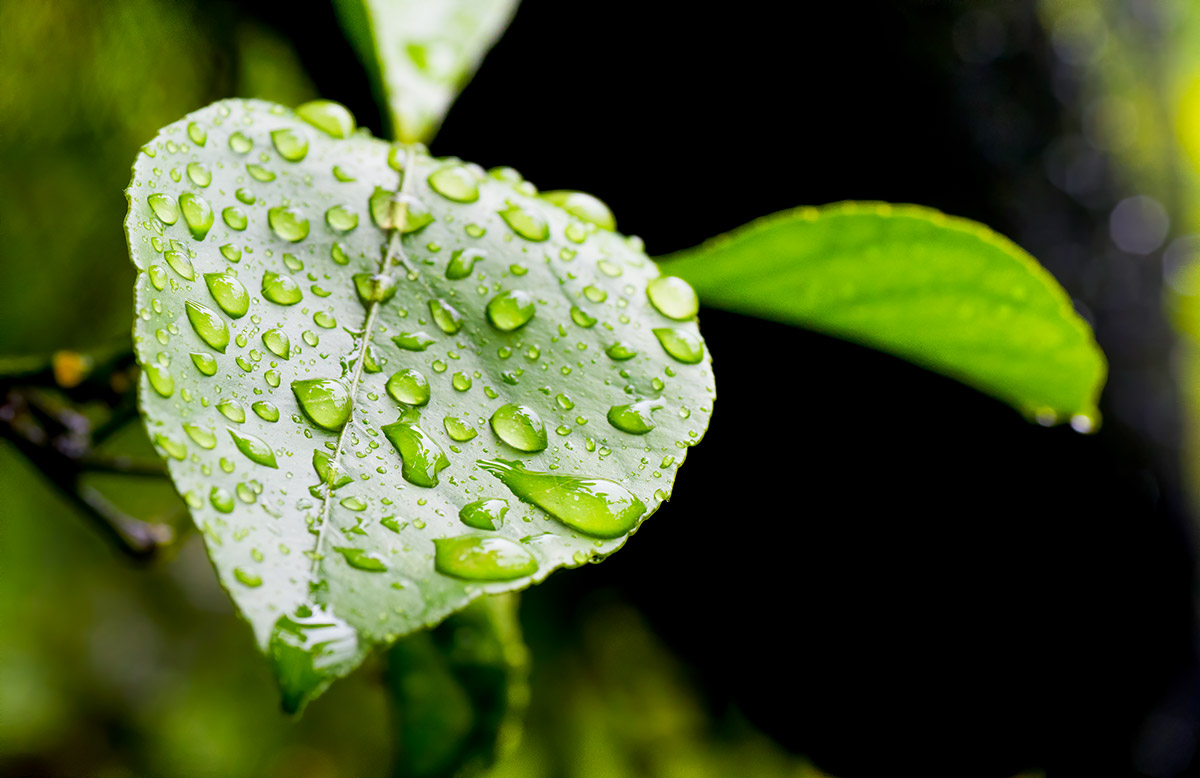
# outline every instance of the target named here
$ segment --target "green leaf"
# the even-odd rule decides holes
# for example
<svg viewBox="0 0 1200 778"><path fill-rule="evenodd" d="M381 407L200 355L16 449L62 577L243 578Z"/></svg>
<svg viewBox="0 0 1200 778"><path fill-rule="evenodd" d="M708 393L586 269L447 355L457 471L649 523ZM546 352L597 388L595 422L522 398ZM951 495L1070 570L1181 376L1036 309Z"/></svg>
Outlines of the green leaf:
<svg viewBox="0 0 1200 778"><path fill-rule="evenodd" d="M817 330L900 356L1007 402L1028 417L1047 424L1070 420L1078 429L1091 430L1098 421L1097 401L1106 376L1106 363L1088 325L1075 312L1067 295L1047 271L1017 245L979 224L921 207L875 203L842 203L819 208L803 208L766 217L702 245L661 258L664 271L689 280L706 305Z"/></svg>
<svg viewBox="0 0 1200 778"><path fill-rule="evenodd" d="M443 0L435 3L427 0L335 0L334 4L345 31L373 81L379 99L387 108L392 136L406 142L431 140L453 101L475 73L484 56L508 26L519 0Z"/></svg>
<svg viewBox="0 0 1200 778"><path fill-rule="evenodd" d="M395 707L397 755L393 769L395 775L410 778L443 778L476 774L516 747L529 697L529 660L518 623L516 594L482 598L432 630L415 634L395 644L388 655L388 687Z"/></svg>
<svg viewBox="0 0 1200 778"><path fill-rule="evenodd" d="M136 269L135 351L142 370L138 396L145 424L204 538L218 575L275 665L287 708L294 710L360 662L368 649L436 623L481 595L516 590L543 579L558 567L580 565L613 552L666 499L684 452L704 435L715 396L710 362L684 363L666 354L656 331L702 344L696 322L671 320L654 309L646 286L660 274L636 241L597 227L544 200L510 168L486 174L477 166L428 157L421 146L390 146L359 131L342 140L305 123L298 114L343 136L352 121L341 107L322 102L292 111L268 102L226 100L163 128L134 164L126 231ZM645 434L629 418L654 424Z"/></svg>

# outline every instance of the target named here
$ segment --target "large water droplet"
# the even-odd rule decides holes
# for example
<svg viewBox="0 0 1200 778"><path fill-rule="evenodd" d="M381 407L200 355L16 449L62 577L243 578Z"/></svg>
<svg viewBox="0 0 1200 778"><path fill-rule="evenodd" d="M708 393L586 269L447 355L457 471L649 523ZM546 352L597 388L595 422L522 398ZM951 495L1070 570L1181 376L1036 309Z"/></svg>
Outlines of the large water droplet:
<svg viewBox="0 0 1200 778"><path fill-rule="evenodd" d="M549 227L544 217L539 213L523 205L509 203L505 209L499 212L504 221L520 236L532 241L546 241L549 237Z"/></svg>
<svg viewBox="0 0 1200 778"><path fill-rule="evenodd" d="M189 192L181 193L178 199L179 208L193 238L198 241L203 240L214 223L214 213L208 201L199 195Z"/></svg>
<svg viewBox="0 0 1200 778"><path fill-rule="evenodd" d="M253 147L253 140L240 131L236 131L229 137L229 146L235 153L242 154L248 153Z"/></svg>
<svg viewBox="0 0 1200 778"><path fill-rule="evenodd" d="M527 453L534 453L544 450L549 444L542 419L533 409L523 405L508 403L500 407L492 414L490 422L493 430L499 438L512 447Z"/></svg>
<svg viewBox="0 0 1200 778"><path fill-rule="evenodd" d="M228 398L218 403L217 408L220 413L228 419L237 423L243 423L246 418L245 409L241 402L232 398Z"/></svg>
<svg viewBox="0 0 1200 778"><path fill-rule="evenodd" d="M280 275L269 271L263 274L261 291L264 297L271 302L281 305L293 305L301 301L303 294L299 286L291 277Z"/></svg>
<svg viewBox="0 0 1200 778"><path fill-rule="evenodd" d="M476 529L487 530L499 530L503 523L503 519L509 508L507 501L499 498L490 498L473 502L466 505L459 511L459 518L466 525Z"/></svg>
<svg viewBox="0 0 1200 778"><path fill-rule="evenodd" d="M442 574L466 580L487 581L507 581L533 574L537 569L537 562L530 552L513 541L500 537L461 536L452 538L440 538L435 540L435 569Z"/></svg>
<svg viewBox="0 0 1200 778"><path fill-rule="evenodd" d="M312 422L329 431L338 432L344 427L351 415L352 403L349 391L345 384L336 379L323 378L292 381L292 390L302 410Z"/></svg>
<svg viewBox="0 0 1200 778"><path fill-rule="evenodd" d="M634 528L646 509L645 504L618 482L602 478L530 471L516 461L495 460L477 462L479 466L499 479L521 500L539 507L564 524L594 537L603 538L619 537Z"/></svg>
<svg viewBox="0 0 1200 778"><path fill-rule="evenodd" d="M402 475L408 482L418 486L430 488L437 486L439 472L449 466L449 461L439 444L419 427L414 417L406 413L398 421L382 427L384 434L395 447L402 458Z"/></svg>
<svg viewBox="0 0 1200 778"><path fill-rule="evenodd" d="M296 712L308 700L335 678L346 673L359 660L360 654L356 630L337 617L315 605L301 605L293 615L281 616L274 626L269 642L268 649L283 696L283 708L289 712Z"/></svg>
<svg viewBox="0 0 1200 778"><path fill-rule="evenodd" d="M375 303L385 304L393 298L396 292L396 283L394 278L385 274L360 273L352 275L357 295L365 307Z"/></svg>
<svg viewBox="0 0 1200 778"><path fill-rule="evenodd" d="M478 431L468 423L454 416L446 416L443 422L444 428L451 439L457 442L466 442L472 440L478 435Z"/></svg>
<svg viewBox="0 0 1200 778"><path fill-rule="evenodd" d="M296 113L298 117L321 130L334 138L345 139L350 137L356 129L356 120L352 113L342 104L328 100L315 100L303 104L296 108Z"/></svg>
<svg viewBox="0 0 1200 778"><path fill-rule="evenodd" d="M577 191L560 190L544 192L539 196L554 204L580 219L610 231L616 229L615 217L607 205L599 199L589 194Z"/></svg>
<svg viewBox="0 0 1200 778"><path fill-rule="evenodd" d="M328 454L318 449L313 452L312 464L323 484L329 485L331 489L336 490L353 482L353 478L343 473L340 465Z"/></svg>
<svg viewBox="0 0 1200 778"><path fill-rule="evenodd" d="M630 404L611 407L607 414L607 419L612 426L626 433L638 435L645 434L653 430L656 426L650 412L662 408L661 404L646 400Z"/></svg>
<svg viewBox="0 0 1200 778"><path fill-rule="evenodd" d="M486 314L490 322L495 328L504 332L510 332L527 324L533 317L536 310L534 301L531 295L522 290L507 290L492 298L486 306Z"/></svg>
<svg viewBox="0 0 1200 778"><path fill-rule="evenodd" d="M427 180L431 188L439 194L448 199L456 202L465 203L476 202L479 198L478 179L474 173L464 165L453 164L442 167L430 174Z"/></svg>
<svg viewBox="0 0 1200 778"><path fill-rule="evenodd" d="M215 448L217 441L217 437L212 431L199 426L195 424L186 423L182 425L183 429L190 439L198 445L207 450Z"/></svg>
<svg viewBox="0 0 1200 778"><path fill-rule="evenodd" d="M623 341L617 341L605 349L605 354L615 361L626 361L636 356L637 352L633 345Z"/></svg>
<svg viewBox="0 0 1200 778"><path fill-rule="evenodd" d="M239 432L231 428L227 428L230 435L239 451L254 463L273 468L277 468L275 455L270 446L263 440L255 436Z"/></svg>
<svg viewBox="0 0 1200 778"><path fill-rule="evenodd" d="M386 383L385 389L393 399L400 403L418 407L426 405L430 398L430 388L427 380L423 374L412 368L399 371L392 375Z"/></svg>
<svg viewBox="0 0 1200 778"><path fill-rule="evenodd" d="M384 557L379 553L351 547L335 547L335 551L339 552L350 566L359 570L370 572L385 572L388 568Z"/></svg>
<svg viewBox="0 0 1200 778"><path fill-rule="evenodd" d="M194 269L191 261L189 257L181 251L173 250L169 250L164 253L164 258L170 267L182 277L188 280L194 280Z"/></svg>
<svg viewBox="0 0 1200 778"><path fill-rule="evenodd" d="M272 328L263 333L262 339L265 346L275 355L285 360L290 358L290 341L287 333L280 329L276 328Z"/></svg>
<svg viewBox="0 0 1200 778"><path fill-rule="evenodd" d="M432 298L429 302L430 313L435 322L444 333L451 335L458 333L462 328L464 321L463 316L445 300Z"/></svg>
<svg viewBox="0 0 1200 778"><path fill-rule="evenodd" d="M359 215L348 207L344 205L335 205L327 210L325 214L325 219L328 226L336 231L343 233L350 232L358 226L359 220Z"/></svg>
<svg viewBox="0 0 1200 778"><path fill-rule="evenodd" d="M653 306L663 315L669 318L680 321L691 319L697 314L699 306L697 294L685 280L672 276L661 276L650 281L647 286L647 294Z"/></svg>
<svg viewBox="0 0 1200 778"><path fill-rule="evenodd" d="M369 199L369 210L376 225L384 230L397 229L403 234L413 233L423 228L433 221L434 217L418 199L409 194L390 191L377 186Z"/></svg>
<svg viewBox="0 0 1200 778"><path fill-rule="evenodd" d="M703 358L703 342L699 335L689 330L682 328L657 328L652 331L668 355L680 362L686 364L699 364Z"/></svg>
<svg viewBox="0 0 1200 778"><path fill-rule="evenodd" d="M218 305L226 314L235 319L242 317L248 312L250 301L249 293L237 278L227 273L208 273L203 276L211 294Z"/></svg>
<svg viewBox="0 0 1200 778"><path fill-rule="evenodd" d="M459 280L469 276L476 262L485 258L485 252L479 249L470 248L453 251L445 272L445 277L450 280Z"/></svg>
<svg viewBox="0 0 1200 778"><path fill-rule="evenodd" d="M262 419L269 422L274 422L278 421L280 414L278 408L272 403L265 401L257 401L251 405L253 411Z"/></svg>
<svg viewBox="0 0 1200 778"><path fill-rule="evenodd" d="M206 167L196 161L186 166L186 172L190 181L194 184L202 188L208 187L211 182L211 174Z"/></svg>
<svg viewBox="0 0 1200 778"><path fill-rule="evenodd" d="M413 333L405 332L392 337L393 342L400 348L405 350L417 352L424 351L436 341L424 331L411 332Z"/></svg>
<svg viewBox="0 0 1200 778"><path fill-rule="evenodd" d="M199 124L193 121L188 124L187 129L187 133L192 142L199 146L205 146L207 135L205 128Z"/></svg>
<svg viewBox="0 0 1200 778"><path fill-rule="evenodd" d="M216 351L224 353L230 338L228 326L222 317L214 310L202 304L190 300L185 302L185 307L188 319L198 336L207 344Z"/></svg>
<svg viewBox="0 0 1200 778"><path fill-rule="evenodd" d="M248 226L248 218L245 212L240 208L236 206L229 206L222 210L222 219L227 226L236 231L244 231Z"/></svg>
<svg viewBox="0 0 1200 778"><path fill-rule="evenodd" d="M228 490L222 487L218 487L214 486L210 492L210 504L219 512L229 514L235 509L235 503L232 493Z"/></svg>
<svg viewBox="0 0 1200 778"><path fill-rule="evenodd" d="M278 206L268 210L268 221L272 230L279 238L294 243L303 240L309 233L309 223L298 210L291 207Z"/></svg>
<svg viewBox="0 0 1200 778"><path fill-rule="evenodd" d="M212 355L202 352L191 352L189 355L193 364L202 375L209 376L215 375L218 369L218 365L216 360Z"/></svg>
<svg viewBox="0 0 1200 778"><path fill-rule="evenodd" d="M156 217L163 223L169 226L175 224L178 220L180 214L177 206L174 200L168 195L159 193L153 193L146 199Z"/></svg>
<svg viewBox="0 0 1200 778"><path fill-rule="evenodd" d="M309 141L306 133L301 128L283 128L271 132L272 142L281 157L291 162L297 162L303 160L309 150Z"/></svg>

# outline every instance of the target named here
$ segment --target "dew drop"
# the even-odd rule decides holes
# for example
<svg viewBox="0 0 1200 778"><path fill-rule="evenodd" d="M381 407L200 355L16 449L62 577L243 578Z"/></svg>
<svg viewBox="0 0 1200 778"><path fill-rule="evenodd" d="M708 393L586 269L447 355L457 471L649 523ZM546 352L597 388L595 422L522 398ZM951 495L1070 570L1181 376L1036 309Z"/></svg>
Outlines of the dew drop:
<svg viewBox="0 0 1200 778"><path fill-rule="evenodd" d="M503 519L509 508L507 501L499 498L490 498L473 502L466 505L459 511L459 519L466 525L476 529L485 530L495 530L500 529L503 523Z"/></svg>
<svg viewBox="0 0 1200 778"><path fill-rule="evenodd" d="M334 138L343 139L349 138L356 129L356 120L352 113L342 104L328 100L315 100L303 104L296 108L296 116Z"/></svg>
<svg viewBox="0 0 1200 778"><path fill-rule="evenodd" d="M499 214L513 231L522 237L532 241L546 241L549 237L549 227L544 217L539 213L523 205L510 203Z"/></svg>
<svg viewBox="0 0 1200 778"><path fill-rule="evenodd" d="M424 331L418 331L411 333L405 332L393 337L392 340L399 348L410 351L419 352L424 351L436 341Z"/></svg>
<svg viewBox="0 0 1200 778"><path fill-rule="evenodd" d="M309 142L306 132L298 128L283 128L271 132L271 141L281 157L290 162L298 162L304 159L308 152Z"/></svg>
<svg viewBox="0 0 1200 778"><path fill-rule="evenodd" d="M589 194L575 191L560 190L544 192L539 196L545 200L560 207L568 213L583 221L611 231L616 229L615 217L607 205L599 199Z"/></svg>
<svg viewBox="0 0 1200 778"><path fill-rule="evenodd" d="M202 352L191 352L189 355L193 364L202 375L207 376L215 375L218 369L218 365L216 360L212 355Z"/></svg>
<svg viewBox="0 0 1200 778"><path fill-rule="evenodd" d="M481 537L468 535L451 538L440 538L435 540L435 569L442 574L466 580L485 581L507 581L533 574L537 569L537 562L529 551L512 541L502 537Z"/></svg>
<svg viewBox="0 0 1200 778"><path fill-rule="evenodd" d="M202 304L190 300L185 303L187 316L195 332L205 343L218 352L224 353L230 339L229 328L223 318L214 310Z"/></svg>
<svg viewBox="0 0 1200 778"><path fill-rule="evenodd" d="M521 500L539 507L565 525L597 538L616 538L632 530L646 510L645 504L618 482L602 478L530 471L517 461L494 460L477 462L479 466L500 480Z"/></svg>
<svg viewBox="0 0 1200 778"><path fill-rule="evenodd" d="M210 293L223 312L235 319L240 318L248 312L250 301L248 292L237 278L227 273L206 273L204 279Z"/></svg>
<svg viewBox="0 0 1200 778"><path fill-rule="evenodd" d="M677 361L686 364L699 364L703 358L703 341L699 335L689 330L681 328L657 328L652 331L668 355Z"/></svg>
<svg viewBox="0 0 1200 778"><path fill-rule="evenodd" d="M186 172L190 181L197 186L203 188L208 187L211 182L211 174L206 167L199 163L193 162L186 165Z"/></svg>
<svg viewBox="0 0 1200 778"><path fill-rule="evenodd" d="M159 193L153 193L146 199L157 219L168 226L173 225L177 222L180 214L177 206L175 202L170 196Z"/></svg>
<svg viewBox="0 0 1200 778"><path fill-rule="evenodd" d="M244 407L238 400L230 398L221 401L217 404L217 408L220 413L228 419L236 423L240 423L244 422L246 418Z"/></svg>
<svg viewBox="0 0 1200 778"><path fill-rule="evenodd" d="M229 137L229 146L235 153L242 154L248 153L253 147L253 142L250 138L240 131L236 131Z"/></svg>
<svg viewBox="0 0 1200 778"><path fill-rule="evenodd" d="M335 551L339 552L344 558L348 565L356 569L368 572L384 572L388 570L386 562L380 553L351 547L335 547Z"/></svg>
<svg viewBox="0 0 1200 778"><path fill-rule="evenodd" d="M650 281L647 286L647 294L654 308L664 316L679 321L689 320L697 314L699 307L698 297L693 288L683 279L672 276L661 276Z"/></svg>
<svg viewBox="0 0 1200 778"><path fill-rule="evenodd" d="M290 358L290 342L287 333L280 329L276 328L272 328L263 333L262 338L264 344L270 352L285 360Z"/></svg>
<svg viewBox="0 0 1200 778"><path fill-rule="evenodd" d="M309 233L309 222L294 208L282 206L278 206L268 210L268 223L272 230L280 239L295 243L304 239Z"/></svg>
<svg viewBox="0 0 1200 778"><path fill-rule="evenodd" d="M174 271L187 280L194 280L195 277L192 263L189 257L181 251L173 250L169 250L164 253L164 258L168 264Z"/></svg>
<svg viewBox="0 0 1200 778"><path fill-rule="evenodd" d="M261 439L252 435L241 433L231 428L227 428L230 435L239 451L249 459L257 464L272 468L277 468L275 454L267 443Z"/></svg>
<svg viewBox="0 0 1200 778"><path fill-rule="evenodd" d="M186 423L182 425L184 431L192 441L204 449L209 450L215 448L217 441L217 437L212 431L194 424Z"/></svg>
<svg viewBox="0 0 1200 778"><path fill-rule="evenodd" d="M262 419L268 422L277 422L280 416L279 410L273 403L265 401L257 401L251 405L253 411Z"/></svg>
<svg viewBox="0 0 1200 778"><path fill-rule="evenodd" d="M543 422L533 409L523 405L509 403L503 405L492 414L490 421L492 429L501 440L516 449L528 453L535 453L543 450L549 445Z"/></svg>
<svg viewBox="0 0 1200 778"><path fill-rule="evenodd" d="M630 404L611 407L607 414L607 419L612 426L629 434L641 435L652 431L656 426L651 415L651 411L661 408L661 404L646 400Z"/></svg>
<svg viewBox="0 0 1200 778"><path fill-rule="evenodd" d="M189 192L184 192L178 197L179 208L187 225L189 232L195 240L202 241L214 224L214 214L208 201L199 195Z"/></svg>
<svg viewBox="0 0 1200 778"><path fill-rule="evenodd" d="M478 432L473 426L454 416L446 416L443 421L443 425L448 435L456 442L467 442L477 437Z"/></svg>
<svg viewBox="0 0 1200 778"><path fill-rule="evenodd" d="M248 217L242 209L236 206L229 206L222 210L222 219L227 226L236 231L244 231L248 225Z"/></svg>
<svg viewBox="0 0 1200 778"><path fill-rule="evenodd" d="M469 276L476 262L484 258L486 253L481 250L473 248L454 250L445 272L445 277L450 280L460 280Z"/></svg>
<svg viewBox="0 0 1200 778"><path fill-rule="evenodd" d="M444 299L431 299L429 303L430 312L434 321L443 332L449 335L454 335L462 329L464 321L463 316Z"/></svg>
<svg viewBox="0 0 1200 778"><path fill-rule="evenodd" d="M455 202L466 203L476 202L479 198L478 178L464 165L454 164L442 167L430 174L428 178L428 183L433 190L444 197Z"/></svg>
<svg viewBox="0 0 1200 778"><path fill-rule="evenodd" d="M359 222L359 214L344 205L335 205L327 210L325 214L325 220L329 227L341 233L346 233L356 228Z"/></svg>
<svg viewBox="0 0 1200 778"><path fill-rule="evenodd" d="M492 298L486 306L486 314L489 321L495 328L503 332L511 332L525 325L533 318L536 309L532 296L521 290L507 290Z"/></svg>
<svg viewBox="0 0 1200 778"><path fill-rule="evenodd" d="M345 384L335 378L295 380L290 386L303 412L311 421L324 429L335 432L340 431L350 418L352 407L351 397Z"/></svg>
<svg viewBox="0 0 1200 778"><path fill-rule="evenodd" d="M437 486L439 472L449 466L449 461L439 444L419 427L414 418L407 413L397 421L382 427L384 434L400 454L402 461L402 475L406 481L415 485L428 488Z"/></svg>
<svg viewBox="0 0 1200 778"><path fill-rule="evenodd" d="M281 275L268 271L263 276L261 289L263 297L271 302L281 305L293 305L300 302L303 296L301 289L291 277Z"/></svg>
<svg viewBox="0 0 1200 778"><path fill-rule="evenodd" d="M417 407L426 405L430 398L430 388L427 380L423 374L416 370L409 368L397 372L388 379L385 386L387 392L396 402Z"/></svg>

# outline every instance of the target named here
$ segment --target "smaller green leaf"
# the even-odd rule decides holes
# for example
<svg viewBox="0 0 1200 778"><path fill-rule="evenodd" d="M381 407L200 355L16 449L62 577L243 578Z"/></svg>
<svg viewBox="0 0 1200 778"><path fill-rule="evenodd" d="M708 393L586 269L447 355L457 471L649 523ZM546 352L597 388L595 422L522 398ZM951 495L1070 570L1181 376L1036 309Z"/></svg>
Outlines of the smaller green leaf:
<svg viewBox="0 0 1200 778"><path fill-rule="evenodd" d="M1075 428L1088 432L1098 424L1097 402L1106 377L1106 362L1087 323L1074 310L1068 296L1049 273L1019 246L979 224L918 206L877 203L842 203L818 208L806 207L769 216L697 247L661 258L664 273L688 280L706 305L821 331L885 351L951 377L1012 405L1026 416L1048 425L1069 419ZM686 334L663 329L654 331L669 352L686 362Z"/></svg>
<svg viewBox="0 0 1200 778"><path fill-rule="evenodd" d="M515 11L518 0L336 0L334 4L347 35L375 84L377 93L387 109L393 138L406 142L427 141L435 134L454 99L474 74L484 56L507 26Z"/></svg>

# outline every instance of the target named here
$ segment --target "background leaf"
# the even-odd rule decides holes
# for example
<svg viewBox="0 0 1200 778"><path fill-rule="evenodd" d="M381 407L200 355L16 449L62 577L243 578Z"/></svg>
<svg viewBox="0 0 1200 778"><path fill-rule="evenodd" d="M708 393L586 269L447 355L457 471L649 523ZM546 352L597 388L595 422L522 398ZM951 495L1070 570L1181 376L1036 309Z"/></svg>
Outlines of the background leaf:
<svg viewBox="0 0 1200 778"><path fill-rule="evenodd" d="M1096 425L1098 400L1106 372L1105 361L1087 324L1074 312L1069 298L1047 271L1017 245L978 224L917 206L870 203L843 203L820 208L803 208L766 217L695 248L662 257L665 270L691 282L706 305L814 329L883 350L949 376L1011 404L1028 417L1050 424L1070 419L1076 427L1087 430Z"/></svg>
<svg viewBox="0 0 1200 778"><path fill-rule="evenodd" d="M387 105L392 137L402 141L429 141L436 132L454 99L474 74L484 56L509 24L519 0L452 0L448 2L427 2L423 0L336 0L335 7L347 34L372 78L381 104Z"/></svg>
<svg viewBox="0 0 1200 778"><path fill-rule="evenodd" d="M659 272L636 241L594 226L545 201L511 169L483 170L349 132L353 121L339 106L323 103L302 107L303 114L345 139L323 133L280 105L229 99L165 127L135 162L126 230L137 271L135 349L143 371L138 394L146 426L204 538L221 580L274 662L287 708L294 709L361 661L367 648L437 623L478 596L523 588L561 566L576 566L612 552L668 495L676 468L707 427L715 387L691 307L681 313L676 295L647 294Z"/></svg>

